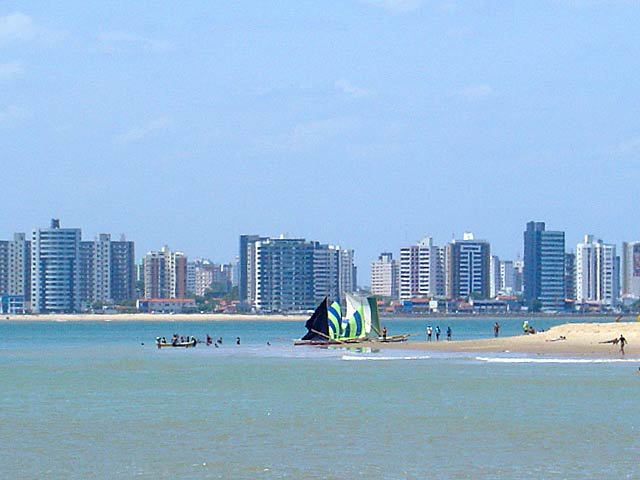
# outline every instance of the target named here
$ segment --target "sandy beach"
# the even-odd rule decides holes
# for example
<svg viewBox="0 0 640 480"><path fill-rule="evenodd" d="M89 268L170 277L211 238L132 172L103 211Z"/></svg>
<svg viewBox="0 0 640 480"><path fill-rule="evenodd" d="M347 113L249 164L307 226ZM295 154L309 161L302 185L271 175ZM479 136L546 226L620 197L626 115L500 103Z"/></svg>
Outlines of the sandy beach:
<svg viewBox="0 0 640 480"><path fill-rule="evenodd" d="M600 343L624 336L628 343L625 347L625 358L640 358L640 322L621 322L617 323L572 323L555 326L544 332L534 334L476 340L456 341L426 341L394 343L383 343L375 342L376 348L433 351L478 352L510 352L546 355L577 356L605 358L621 358L620 345L611 343ZM366 345L371 346L371 342Z"/></svg>
<svg viewBox="0 0 640 480"><path fill-rule="evenodd" d="M59 321L77 322L92 321L96 322L103 321L123 322L128 321L170 321L183 322L214 321L294 321L298 322L307 320L308 315L257 315L235 314L159 314L134 313L130 314L75 314L21 315L4 315L0 316L0 321L22 321L26 322L41 321Z"/></svg>

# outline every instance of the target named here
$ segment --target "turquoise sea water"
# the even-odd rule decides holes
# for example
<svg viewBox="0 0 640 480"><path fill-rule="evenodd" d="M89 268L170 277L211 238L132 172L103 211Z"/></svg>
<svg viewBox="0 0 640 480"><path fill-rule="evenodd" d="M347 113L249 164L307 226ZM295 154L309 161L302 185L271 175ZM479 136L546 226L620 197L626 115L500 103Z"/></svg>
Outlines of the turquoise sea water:
<svg viewBox="0 0 640 480"><path fill-rule="evenodd" d="M640 431L638 361L616 362L565 358L437 353L409 351L370 351L293 347L290 340L304 333L298 322L146 322L30 323L2 322L0 330L0 452L1 478L53 478L102 479L118 478L327 479L375 478L384 479L531 479L640 478L637 456L640 446ZM176 332L187 335L223 337L222 348L155 349L154 338ZM491 337L493 319L440 319L429 323L452 327L454 339ZM423 340L426 320L387 320L389 333L416 332ZM500 319L502 335L518 334L521 320ZM546 318L530 322L539 329L567 320ZM241 336L241 345L234 345L235 336Z"/></svg>

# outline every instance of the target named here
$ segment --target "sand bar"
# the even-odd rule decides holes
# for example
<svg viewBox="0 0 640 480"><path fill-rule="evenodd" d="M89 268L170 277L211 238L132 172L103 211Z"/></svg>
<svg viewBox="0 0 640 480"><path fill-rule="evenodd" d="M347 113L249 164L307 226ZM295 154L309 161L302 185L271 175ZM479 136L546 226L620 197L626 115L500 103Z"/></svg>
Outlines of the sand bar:
<svg viewBox="0 0 640 480"><path fill-rule="evenodd" d="M442 340L438 342L416 341L397 343L385 343L373 342L374 348L387 349L462 352L492 352L496 353L507 352L549 355L607 358L623 358L619 344L605 343L599 343L618 338L623 334L628 343L625 347L625 358L640 358L640 322L614 322L610 323L570 323L552 327L547 331L534 334L476 340L450 341ZM373 346L369 343L362 346Z"/></svg>

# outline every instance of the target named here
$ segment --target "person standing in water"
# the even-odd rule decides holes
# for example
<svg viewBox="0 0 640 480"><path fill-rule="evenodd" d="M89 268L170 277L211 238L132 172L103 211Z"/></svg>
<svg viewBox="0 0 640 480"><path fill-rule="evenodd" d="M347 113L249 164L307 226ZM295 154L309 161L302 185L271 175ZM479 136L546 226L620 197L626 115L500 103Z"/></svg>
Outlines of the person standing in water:
<svg viewBox="0 0 640 480"><path fill-rule="evenodd" d="M446 332L448 342L449 341L451 341L452 331L450 327L451 326L448 326Z"/></svg>
<svg viewBox="0 0 640 480"><path fill-rule="evenodd" d="M500 326L498 322L496 321L494 325L493 332L494 330L494 337L498 337L499 336L499 332Z"/></svg>

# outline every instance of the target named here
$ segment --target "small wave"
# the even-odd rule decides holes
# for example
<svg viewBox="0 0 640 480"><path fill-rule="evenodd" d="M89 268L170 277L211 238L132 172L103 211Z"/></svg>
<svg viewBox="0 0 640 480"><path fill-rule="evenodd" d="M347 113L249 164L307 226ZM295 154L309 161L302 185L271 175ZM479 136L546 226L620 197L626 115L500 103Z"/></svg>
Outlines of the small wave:
<svg viewBox="0 0 640 480"><path fill-rule="evenodd" d="M565 358L516 358L494 357L476 357L475 359L478 361L490 363L523 363L546 364L554 363L557 364L588 364L611 363L618 363L637 362L637 359L605 359L599 358L587 359Z"/></svg>
<svg viewBox="0 0 640 480"><path fill-rule="evenodd" d="M343 355L341 359L347 361L383 361L406 360L422 360L432 358L429 356L415 356L393 357L383 356L377 357L361 356Z"/></svg>

